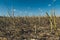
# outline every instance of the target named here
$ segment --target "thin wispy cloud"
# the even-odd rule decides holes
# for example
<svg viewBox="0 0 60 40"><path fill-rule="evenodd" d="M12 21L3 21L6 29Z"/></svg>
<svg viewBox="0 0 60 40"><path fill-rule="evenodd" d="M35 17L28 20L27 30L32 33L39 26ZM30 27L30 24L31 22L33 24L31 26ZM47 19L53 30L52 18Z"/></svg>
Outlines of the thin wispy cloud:
<svg viewBox="0 0 60 40"><path fill-rule="evenodd" d="M24 13L21 11L19 11L19 13Z"/></svg>
<svg viewBox="0 0 60 40"><path fill-rule="evenodd" d="M43 11L41 8L37 9L41 12Z"/></svg>
<svg viewBox="0 0 60 40"><path fill-rule="evenodd" d="M28 13L29 12L25 10L24 13Z"/></svg>
<svg viewBox="0 0 60 40"><path fill-rule="evenodd" d="M56 2L58 0L53 0L53 2Z"/></svg>
<svg viewBox="0 0 60 40"><path fill-rule="evenodd" d="M49 7L53 5L49 4L48 4Z"/></svg>
<svg viewBox="0 0 60 40"><path fill-rule="evenodd" d="M13 9L13 11L16 11L16 9Z"/></svg>

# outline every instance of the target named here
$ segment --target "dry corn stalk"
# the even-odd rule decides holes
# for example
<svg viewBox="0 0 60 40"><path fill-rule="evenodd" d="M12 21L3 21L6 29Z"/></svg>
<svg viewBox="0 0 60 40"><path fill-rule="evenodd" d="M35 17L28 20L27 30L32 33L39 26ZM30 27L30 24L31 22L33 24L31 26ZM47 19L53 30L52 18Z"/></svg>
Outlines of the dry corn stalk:
<svg viewBox="0 0 60 40"><path fill-rule="evenodd" d="M51 20L50 25L51 23L51 32L53 29L53 13L51 13L50 20L51 18L50 22Z"/></svg>
<svg viewBox="0 0 60 40"><path fill-rule="evenodd" d="M53 14L52 12L50 17L49 15L46 11L46 13L49 18L51 28L51 32L53 29L53 27L55 31L57 27L56 26L56 16L54 12L54 16L53 18ZM53 21L54 21L54 22L53 23ZM54 25L53 26L53 24L54 24Z"/></svg>
<svg viewBox="0 0 60 40"><path fill-rule="evenodd" d="M48 16L50 22L51 32L53 28L52 19L52 14L50 17L49 15L46 11L46 15Z"/></svg>
<svg viewBox="0 0 60 40"><path fill-rule="evenodd" d="M55 31L57 27L56 24L56 16L54 11L54 29Z"/></svg>

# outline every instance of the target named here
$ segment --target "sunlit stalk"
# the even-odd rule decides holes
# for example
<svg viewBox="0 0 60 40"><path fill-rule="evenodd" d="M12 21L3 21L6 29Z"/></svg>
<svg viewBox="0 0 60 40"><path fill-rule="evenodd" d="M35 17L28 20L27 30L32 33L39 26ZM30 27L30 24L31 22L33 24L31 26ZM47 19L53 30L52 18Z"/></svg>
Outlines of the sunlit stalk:
<svg viewBox="0 0 60 40"><path fill-rule="evenodd" d="M53 28L52 19L52 14L50 17L49 15L46 11L46 15L47 15L50 22L50 23L51 33Z"/></svg>
<svg viewBox="0 0 60 40"><path fill-rule="evenodd" d="M56 19L55 10L54 13L54 29L55 31L57 27L56 24Z"/></svg>

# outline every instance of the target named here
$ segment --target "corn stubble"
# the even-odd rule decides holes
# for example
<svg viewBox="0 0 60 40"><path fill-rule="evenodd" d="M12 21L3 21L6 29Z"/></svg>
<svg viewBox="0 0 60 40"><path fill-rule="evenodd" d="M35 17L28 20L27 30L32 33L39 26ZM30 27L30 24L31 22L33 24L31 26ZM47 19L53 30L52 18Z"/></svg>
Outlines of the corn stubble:
<svg viewBox="0 0 60 40"><path fill-rule="evenodd" d="M2 36L3 38L7 38L8 40L23 40L23 39L26 39L29 40L29 39L34 39L35 38L35 39L39 39L39 40L46 40L47 39L47 40L50 39L51 40L52 37L57 37L58 38L57 36L59 36L60 37L59 35L59 33L56 32L52 34L50 32L52 32L53 30L56 31L57 30L57 24L56 24L56 20L58 20L56 19L57 17L56 17L55 12L54 15L52 13L50 17L49 14L46 12L47 17L30 17L28 16L28 17L3 17L2 18L0 17L0 39ZM49 20L48 22L47 20ZM48 37L50 37L49 39ZM50 28L50 31L49 28ZM55 38L52 38L55 39ZM48 19L47 18L48 17ZM40 20L40 21L39 21ZM60 31L59 31L60 32ZM4 36L4 37L3 37ZM52 36L52 37L51 37Z"/></svg>

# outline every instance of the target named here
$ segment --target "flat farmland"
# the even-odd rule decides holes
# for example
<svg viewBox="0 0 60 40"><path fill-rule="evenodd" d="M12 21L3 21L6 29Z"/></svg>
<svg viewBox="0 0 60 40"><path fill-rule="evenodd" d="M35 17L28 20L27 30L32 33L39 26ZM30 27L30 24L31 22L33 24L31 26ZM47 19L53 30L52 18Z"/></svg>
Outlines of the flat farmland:
<svg viewBox="0 0 60 40"><path fill-rule="evenodd" d="M56 17L56 22L57 30L54 30L54 27L51 32L50 25L50 20L49 22L48 17L13 17L15 18L11 17L0 17L0 39L3 40L31 40L35 39L40 40L60 40L60 17ZM54 25L54 24L53 23L53 25Z"/></svg>

